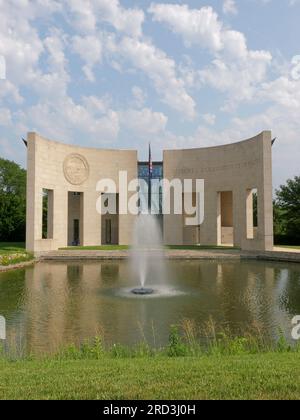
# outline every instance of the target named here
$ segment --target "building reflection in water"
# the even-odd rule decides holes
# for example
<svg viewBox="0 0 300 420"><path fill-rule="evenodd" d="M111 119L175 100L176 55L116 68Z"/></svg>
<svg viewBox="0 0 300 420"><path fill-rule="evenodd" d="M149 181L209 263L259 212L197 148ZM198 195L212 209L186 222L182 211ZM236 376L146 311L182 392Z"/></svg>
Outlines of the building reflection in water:
<svg viewBox="0 0 300 420"><path fill-rule="evenodd" d="M35 352L54 351L68 343L79 343L98 334L104 335L106 343L116 343L133 344L145 338L151 344L163 345L167 342L170 325L181 322L184 318L194 320L197 325L201 326L211 318L221 327L229 327L233 333L238 334L253 324L260 325L273 337L277 336L279 326L289 337L291 317L300 313L300 265L260 262L175 261L170 264L169 286L185 293L177 296L144 299L119 296L115 291L124 288L133 286L127 261L108 262L72 262L68 264L61 262L38 263L35 267L20 271L15 280L0 274L0 313L8 318L8 342L18 341L26 343L26 350ZM5 301L1 296L8 296Z"/></svg>

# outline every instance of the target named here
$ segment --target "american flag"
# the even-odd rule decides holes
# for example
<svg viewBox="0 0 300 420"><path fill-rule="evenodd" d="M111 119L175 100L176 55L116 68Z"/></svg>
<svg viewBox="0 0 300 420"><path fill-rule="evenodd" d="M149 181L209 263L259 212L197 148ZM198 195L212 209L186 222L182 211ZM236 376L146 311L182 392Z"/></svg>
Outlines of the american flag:
<svg viewBox="0 0 300 420"><path fill-rule="evenodd" d="M149 175L151 178L153 171L152 155L151 152L151 145L149 142Z"/></svg>
<svg viewBox="0 0 300 420"><path fill-rule="evenodd" d="M149 171L148 188L149 188L148 193L148 209L149 213L151 213L152 199L152 177L153 167L151 149L151 145L149 142L149 159L148 163Z"/></svg>

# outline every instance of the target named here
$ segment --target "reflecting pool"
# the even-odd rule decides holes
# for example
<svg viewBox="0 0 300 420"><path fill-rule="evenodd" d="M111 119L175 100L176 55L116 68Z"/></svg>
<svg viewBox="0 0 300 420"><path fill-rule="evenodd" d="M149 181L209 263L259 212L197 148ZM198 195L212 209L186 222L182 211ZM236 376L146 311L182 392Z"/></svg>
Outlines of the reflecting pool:
<svg viewBox="0 0 300 420"><path fill-rule="evenodd" d="M287 338L291 338L291 319L296 315L300 315L300 265L293 264L251 261L170 261L165 279L159 279L154 270L146 285L156 292L148 296L138 296L129 292L136 286L131 277L130 264L126 261L101 261L73 262L43 262L22 270L8 272L0 274L0 314L6 318L7 328L6 346L13 346L24 349L28 352L54 351L68 343L78 343L99 334L103 335L106 343L134 344L146 339L150 345L159 346L167 343L170 325L180 323L185 319L192 320L199 328L212 319L217 327L226 328L237 334L254 324L259 325L275 338L281 329Z"/></svg>

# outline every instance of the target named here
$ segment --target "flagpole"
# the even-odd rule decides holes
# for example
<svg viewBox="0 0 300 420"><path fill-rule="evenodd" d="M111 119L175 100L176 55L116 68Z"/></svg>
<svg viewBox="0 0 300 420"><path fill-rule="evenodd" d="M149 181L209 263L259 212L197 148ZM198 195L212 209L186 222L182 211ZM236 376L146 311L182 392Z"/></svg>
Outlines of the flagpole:
<svg viewBox="0 0 300 420"><path fill-rule="evenodd" d="M148 211L150 215L151 213L152 195L152 187L151 183L152 179L152 162L151 147L151 143L149 143L149 150L148 169Z"/></svg>

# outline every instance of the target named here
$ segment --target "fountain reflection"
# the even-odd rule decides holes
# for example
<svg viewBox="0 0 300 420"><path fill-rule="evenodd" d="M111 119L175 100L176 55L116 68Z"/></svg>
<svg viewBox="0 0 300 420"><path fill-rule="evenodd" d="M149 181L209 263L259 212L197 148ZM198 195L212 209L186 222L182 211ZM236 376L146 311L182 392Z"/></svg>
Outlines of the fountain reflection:
<svg viewBox="0 0 300 420"><path fill-rule="evenodd" d="M133 344L143 339L158 346L165 345L168 339L170 325L180 323L184 319L194 320L195 324L201 328L211 317L218 327L226 326L233 334L239 334L253 324L259 325L273 337L278 335L279 328L290 338L291 320L294 315L300 313L300 268L298 264L246 261L242 262L228 261L221 262L211 261L170 261L170 275L158 280L157 272L152 265L146 277L145 287L154 289L154 293L147 298L132 295L131 290L137 285L137 278L133 278L130 264L126 261L94 262L44 262L23 270L0 274L0 312L7 320L7 345L24 347L27 352L41 352L54 351L64 345L71 343L77 344L98 334L102 335L106 343Z"/></svg>

